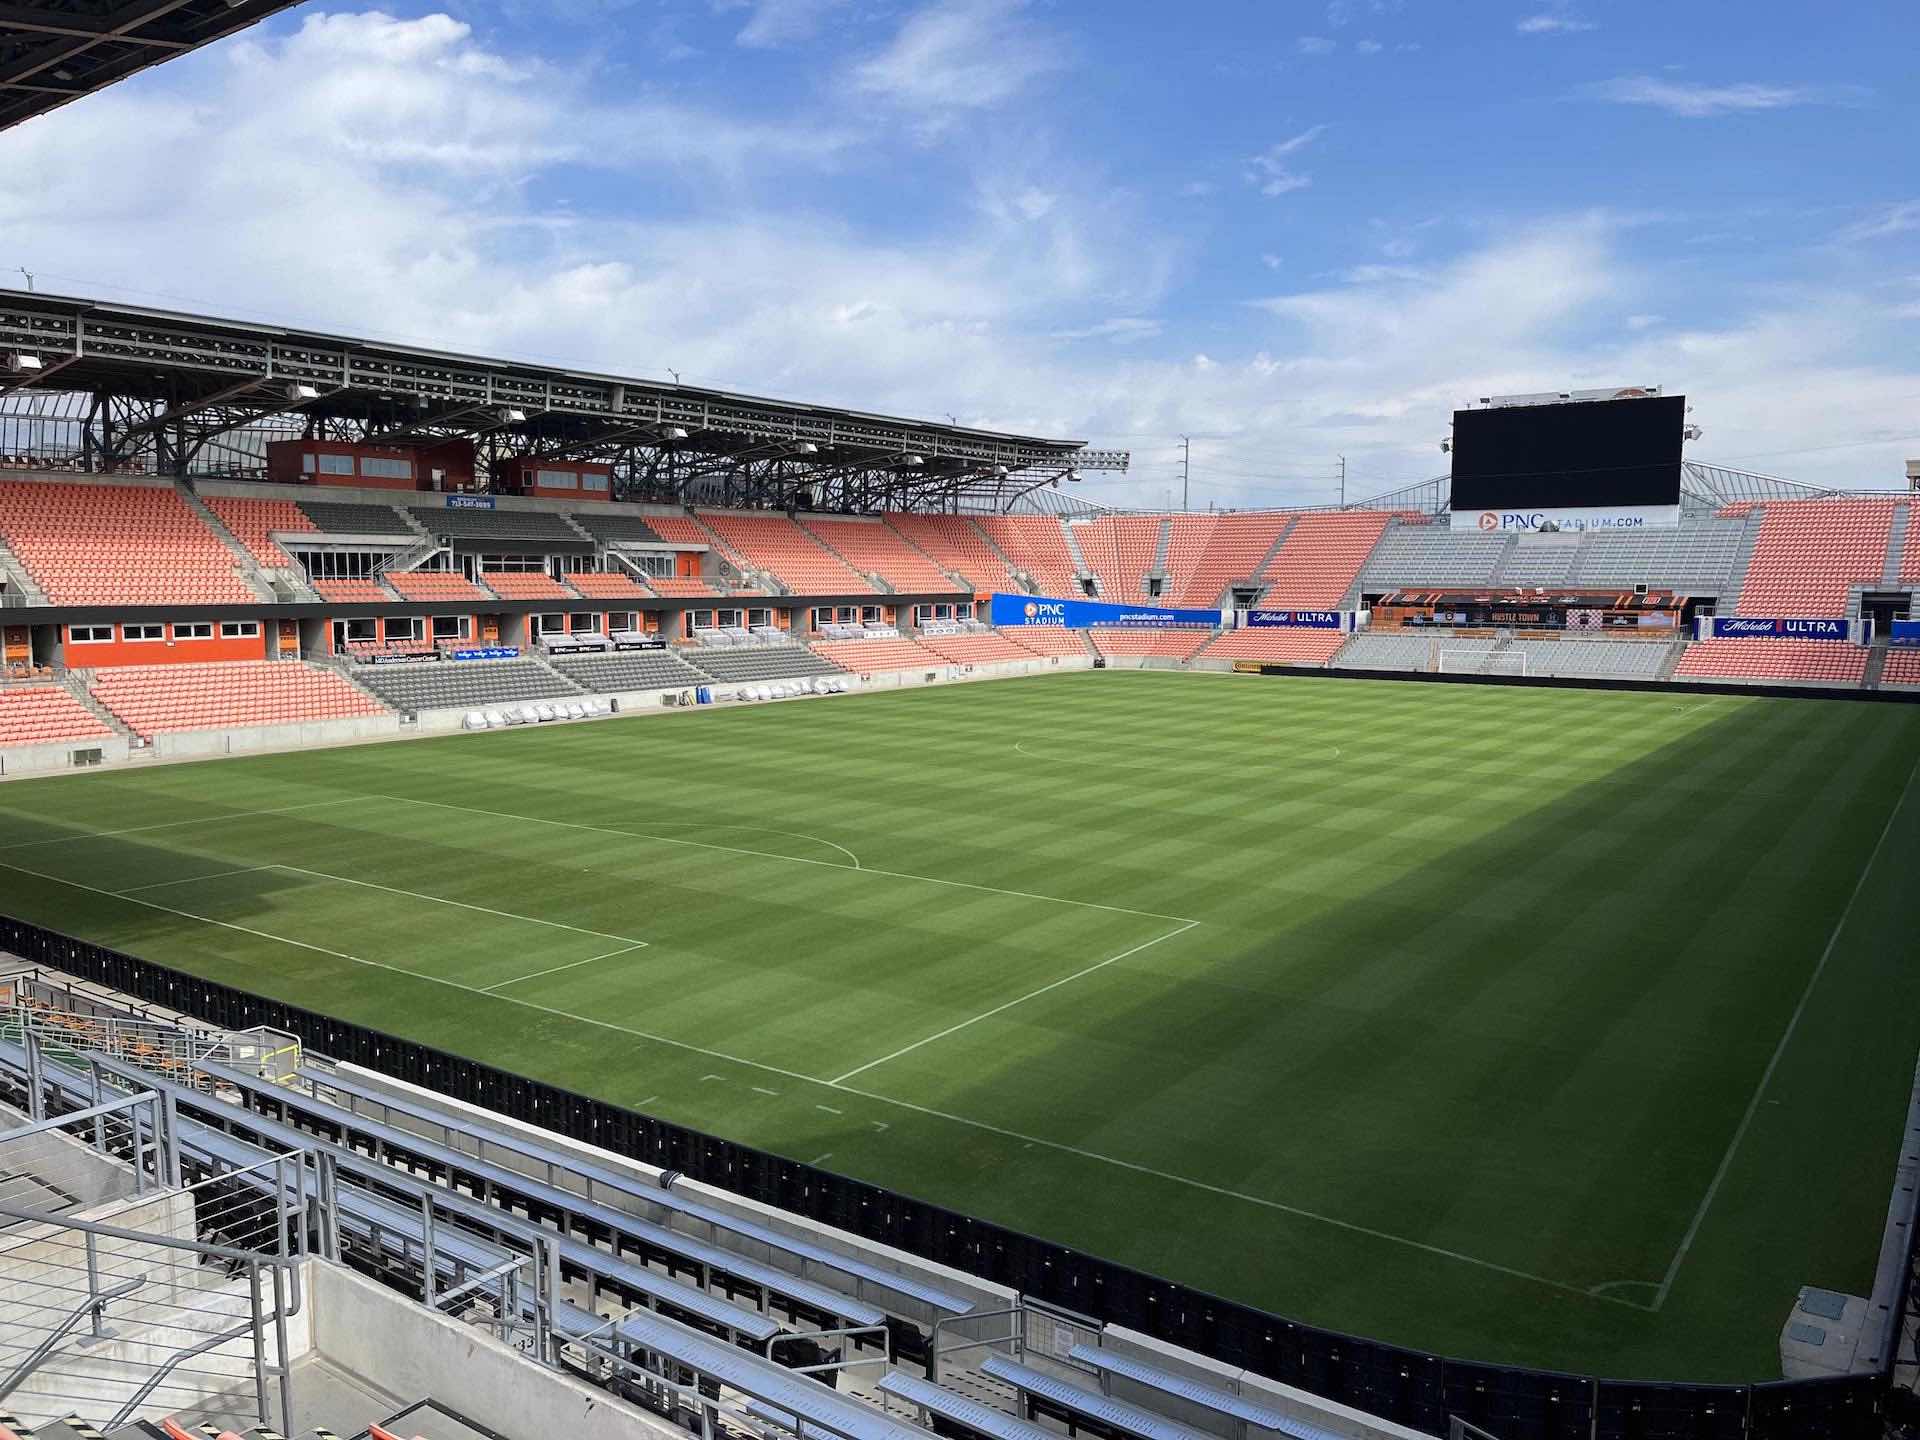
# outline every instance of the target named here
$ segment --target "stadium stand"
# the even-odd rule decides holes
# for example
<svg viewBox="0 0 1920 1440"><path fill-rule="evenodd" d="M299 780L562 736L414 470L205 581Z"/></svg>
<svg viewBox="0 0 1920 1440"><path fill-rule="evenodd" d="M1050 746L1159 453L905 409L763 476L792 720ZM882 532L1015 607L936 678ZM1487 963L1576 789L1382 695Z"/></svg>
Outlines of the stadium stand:
<svg viewBox="0 0 1920 1440"><path fill-rule="evenodd" d="M1097 652L1112 657L1153 657L1188 660L1215 637L1213 631L1199 629L1168 629L1164 630L1098 627L1087 632Z"/></svg>
<svg viewBox="0 0 1920 1440"><path fill-rule="evenodd" d="M572 513L573 522L589 533L594 539L603 543L615 541L662 542L664 538L647 517L637 514L623 514L604 512L581 511Z"/></svg>
<svg viewBox="0 0 1920 1440"><path fill-rule="evenodd" d="M1920 686L1920 650L1910 649L1891 649L1887 652L1881 677L1881 684L1893 686Z"/></svg>
<svg viewBox="0 0 1920 1440"><path fill-rule="evenodd" d="M1061 521L1048 516L1019 516L997 515L978 517L975 522L983 534L1011 563L1014 569L1027 575L1039 595L1069 597L1083 595Z"/></svg>
<svg viewBox="0 0 1920 1440"><path fill-rule="evenodd" d="M774 645L759 647L720 648L695 648L680 652L687 661L715 680L724 683L746 683L804 678L844 673L838 665L814 651L798 645Z"/></svg>
<svg viewBox="0 0 1920 1440"><path fill-rule="evenodd" d="M773 574L790 592L806 594L875 594L874 588L861 574L794 521L778 514L706 511L699 518L733 550L742 556L749 568Z"/></svg>
<svg viewBox="0 0 1920 1440"><path fill-rule="evenodd" d="M286 500L203 494L200 499L242 543L261 565L268 568L292 568L295 562L271 537L272 532L314 532L315 525L296 503Z"/></svg>
<svg viewBox="0 0 1920 1440"><path fill-rule="evenodd" d="M1048 657L1058 656L1073 657L1087 656L1093 653L1083 631L1041 626L1012 627L998 632L1015 643L1037 655Z"/></svg>
<svg viewBox="0 0 1920 1440"><path fill-rule="evenodd" d="M1655 679L1672 655L1676 642L1555 639L1535 640L1516 638L1509 642L1506 650L1524 656L1527 674L1571 678Z"/></svg>
<svg viewBox="0 0 1920 1440"><path fill-rule="evenodd" d="M598 599L635 600L647 598L648 591L627 574L610 572L582 572L567 575L567 584L581 596Z"/></svg>
<svg viewBox="0 0 1920 1440"><path fill-rule="evenodd" d="M37 745L110 736L115 732L65 689L57 685L6 685L0 685L0 747Z"/></svg>
<svg viewBox="0 0 1920 1440"><path fill-rule="evenodd" d="M396 598L395 593L377 581L369 579L311 579L307 582L323 600L339 603L387 602Z"/></svg>
<svg viewBox="0 0 1920 1440"><path fill-rule="evenodd" d="M1334 668L1374 670L1425 670L1429 668L1437 641L1435 636L1392 630L1372 632L1362 630L1353 634L1332 661Z"/></svg>
<svg viewBox="0 0 1920 1440"><path fill-rule="evenodd" d="M1526 587L1551 587L1565 584L1576 558L1583 537L1579 535L1523 535L1516 536L1501 573L1501 584Z"/></svg>
<svg viewBox="0 0 1920 1440"><path fill-rule="evenodd" d="M899 638L815 641L813 647L817 654L843 670L851 672L876 672L940 667L945 663L940 656L909 639Z"/></svg>
<svg viewBox="0 0 1920 1440"><path fill-rule="evenodd" d="M546 540L578 543L582 537L559 512L533 509L482 509L414 506L409 512L417 524L432 535L460 539L480 540L493 539Z"/></svg>
<svg viewBox="0 0 1920 1440"><path fill-rule="evenodd" d="M1010 579L1006 563L971 520L964 516L908 514L885 515L886 522L911 544L927 554L941 568L961 578L976 595L1009 589Z"/></svg>
<svg viewBox="0 0 1920 1440"><path fill-rule="evenodd" d="M1160 543L1165 526L1162 516L1122 516L1114 515L1076 525L1074 535L1082 557L1100 579L1103 598L1122 603L1147 599L1146 577L1158 561Z"/></svg>
<svg viewBox="0 0 1920 1440"><path fill-rule="evenodd" d="M969 665L991 663L1029 661L1035 658L1034 653L1022 647L1001 631L938 634L923 632L919 638L919 644L951 663Z"/></svg>
<svg viewBox="0 0 1920 1440"><path fill-rule="evenodd" d="M1739 577L1735 574L1747 522L1705 517L1675 529L1594 531L1584 535L1579 555L1567 579L1570 584L1597 586L1645 584L1689 594L1720 597L1729 594Z"/></svg>
<svg viewBox="0 0 1920 1440"><path fill-rule="evenodd" d="M707 677L689 665L677 653L662 651L630 651L608 654L552 656L547 663L584 691L603 694L625 691L678 688L703 684Z"/></svg>
<svg viewBox="0 0 1920 1440"><path fill-rule="evenodd" d="M879 520L830 519L810 516L800 519L801 527L825 544L857 570L865 574L876 574L897 592L912 594L945 594L955 590L954 579L910 545L894 530Z"/></svg>
<svg viewBox="0 0 1920 1440"><path fill-rule="evenodd" d="M171 487L0 481L0 537L53 604L251 604L259 598L237 571L234 555Z"/></svg>
<svg viewBox="0 0 1920 1440"><path fill-rule="evenodd" d="M1296 517L1289 514L1253 513L1221 516L1208 532L1201 533L1201 517L1174 517L1173 553L1178 554L1198 537L1201 547L1193 562L1191 574L1179 586L1174 604L1202 607L1216 606L1231 583L1253 581L1261 570L1263 561ZM1176 576L1181 572L1169 559Z"/></svg>
<svg viewBox="0 0 1920 1440"><path fill-rule="evenodd" d="M542 572L482 571L479 577L486 587L502 598L513 599L550 599L571 600L579 598L576 592Z"/></svg>
<svg viewBox="0 0 1920 1440"><path fill-rule="evenodd" d="M1496 570L1510 544L1510 537L1452 530L1436 526L1413 526L1395 523L1388 527L1362 570L1362 589L1384 591L1400 588L1440 588L1491 584Z"/></svg>
<svg viewBox="0 0 1920 1440"><path fill-rule="evenodd" d="M387 571L384 580L404 599L425 601L446 600L484 600L490 598L485 592L457 573L441 571Z"/></svg>
<svg viewBox="0 0 1920 1440"><path fill-rule="evenodd" d="M397 536L417 539L417 534L392 506L382 504L316 501L302 499L297 505L319 532L332 535Z"/></svg>
<svg viewBox="0 0 1920 1440"><path fill-rule="evenodd" d="M1760 638L1717 638L1688 644L1672 674L1677 679L1718 679L1857 684L1864 679L1869 653L1866 648L1841 642Z"/></svg>
<svg viewBox="0 0 1920 1440"><path fill-rule="evenodd" d="M1296 629L1241 629L1223 633L1193 657L1208 660L1249 660L1291 664L1324 665L1333 659L1346 637L1338 631Z"/></svg>
<svg viewBox="0 0 1920 1440"><path fill-rule="evenodd" d="M392 708L408 712L437 709L458 709L552 699L581 693L575 684L536 661L522 659L454 662L427 662L369 667L355 678Z"/></svg>
<svg viewBox="0 0 1920 1440"><path fill-rule="evenodd" d="M93 672L89 688L95 698L143 739L164 732L268 726L383 714L382 706L333 671L295 661L276 660L153 665L104 669Z"/></svg>
<svg viewBox="0 0 1920 1440"><path fill-rule="evenodd" d="M1856 584L1878 585L1883 573L1896 504L1895 499L1854 498L1786 501L1767 504L1740 595L1739 612L1745 616L1841 617L1848 613L1850 587Z"/></svg>
<svg viewBox="0 0 1920 1440"><path fill-rule="evenodd" d="M1268 608L1328 608L1340 606L1381 536L1389 517L1383 512L1353 511L1308 513L1299 516L1269 560L1260 578L1266 586L1259 603Z"/></svg>
<svg viewBox="0 0 1920 1440"><path fill-rule="evenodd" d="M648 577L645 583L655 593L663 598L708 599L727 596L729 592L724 586L702 577L675 576L671 577Z"/></svg>

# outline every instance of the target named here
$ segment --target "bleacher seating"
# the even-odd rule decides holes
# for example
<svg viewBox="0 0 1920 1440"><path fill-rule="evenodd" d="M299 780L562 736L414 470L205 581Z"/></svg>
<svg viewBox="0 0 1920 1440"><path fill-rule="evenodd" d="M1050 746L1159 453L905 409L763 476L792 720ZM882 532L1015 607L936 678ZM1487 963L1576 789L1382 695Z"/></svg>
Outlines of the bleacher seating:
<svg viewBox="0 0 1920 1440"><path fill-rule="evenodd" d="M1060 656L1081 657L1091 655L1084 631L1042 626L1010 627L999 632L1008 639L1037 655L1049 657Z"/></svg>
<svg viewBox="0 0 1920 1440"><path fill-rule="evenodd" d="M1170 552L1170 561L1177 583L1175 604L1209 608L1219 603L1229 584L1254 581L1262 568L1262 561L1296 516L1284 513L1258 512L1220 516L1210 531L1201 533L1200 517L1175 517L1173 547L1175 553L1199 539L1202 543L1190 572L1183 581ZM1189 536L1183 539L1183 527Z"/></svg>
<svg viewBox="0 0 1920 1440"><path fill-rule="evenodd" d="M387 602L395 598L394 593L378 581L370 579L318 579L307 582L323 600L339 603Z"/></svg>
<svg viewBox="0 0 1920 1440"><path fill-rule="evenodd" d="M1711 679L1819 682L1834 684L1858 684L1864 677L1869 654L1865 647L1837 641L1790 640L1763 638L1717 638L1689 643L1673 673L1675 679Z"/></svg>
<svg viewBox="0 0 1920 1440"><path fill-rule="evenodd" d="M1522 587L1552 587L1565 584L1580 548L1583 537L1577 534L1521 535L1515 537L1515 545L1501 574L1501 584Z"/></svg>
<svg viewBox="0 0 1920 1440"><path fill-rule="evenodd" d="M724 683L743 683L804 678L843 673L840 667L814 651L798 645L774 645L754 647L696 648L681 652L685 659L714 680Z"/></svg>
<svg viewBox="0 0 1920 1440"><path fill-rule="evenodd" d="M1884 686L1920 686L1920 649L1891 648L1887 652L1880 683Z"/></svg>
<svg viewBox="0 0 1920 1440"><path fill-rule="evenodd" d="M916 669L938 669L946 663L940 656L905 638L815 641L813 648L818 654L843 670L856 673Z"/></svg>
<svg viewBox="0 0 1920 1440"><path fill-rule="evenodd" d="M996 547L1007 556L1014 568L1025 573L1031 578L1040 594L1054 597L1075 597L1083 594L1061 522L1049 516L996 516L977 517L976 522Z"/></svg>
<svg viewBox="0 0 1920 1440"><path fill-rule="evenodd" d="M1192 601L1188 598L1196 587L1196 578L1224 517L1208 514L1181 514L1169 517L1166 565L1166 582L1163 588L1164 603L1176 605L1211 605L1226 584L1225 580L1214 586L1212 594L1199 601Z"/></svg>
<svg viewBox="0 0 1920 1440"><path fill-rule="evenodd" d="M1435 526L1413 526L1397 523L1388 527L1362 570L1362 587L1369 591L1462 587L1471 588L1490 584L1495 570L1510 545L1511 537Z"/></svg>
<svg viewBox="0 0 1920 1440"><path fill-rule="evenodd" d="M1674 529L1588 531L1568 580L1570 584L1593 586L1647 584L1652 588L1704 596L1729 596L1739 577L1734 573L1746 527L1745 521L1702 517Z"/></svg>
<svg viewBox="0 0 1920 1440"><path fill-rule="evenodd" d="M53 604L164 604L255 603L259 598L238 572L233 554L172 487L0 481L0 536Z"/></svg>
<svg viewBox="0 0 1920 1440"><path fill-rule="evenodd" d="M911 543L931 557L938 566L962 578L976 595L1008 590L1011 586L1006 565L968 517L952 515L889 514L885 521Z"/></svg>
<svg viewBox="0 0 1920 1440"><path fill-rule="evenodd" d="M66 741L100 738L112 735L114 731L59 685L7 685L0 685L0 748L48 744Z"/></svg>
<svg viewBox="0 0 1920 1440"><path fill-rule="evenodd" d="M647 598L648 591L628 575L611 572L583 572L568 574L565 582L581 596L600 599L623 600L637 600Z"/></svg>
<svg viewBox="0 0 1920 1440"><path fill-rule="evenodd" d="M573 600L579 598L575 592L543 572L481 571L480 578L486 587L502 598L535 600L540 599Z"/></svg>
<svg viewBox="0 0 1920 1440"><path fill-rule="evenodd" d="M670 577L648 577L646 583L650 589L663 598L698 599L710 599L727 595L728 591L718 583L703 577L691 576L674 576Z"/></svg>
<svg viewBox="0 0 1920 1440"><path fill-rule="evenodd" d="M1101 580L1101 598L1118 603L1146 600L1146 576L1156 563L1164 520L1158 515L1113 515L1074 524L1073 532L1082 558Z"/></svg>
<svg viewBox="0 0 1920 1440"><path fill-rule="evenodd" d="M874 588L859 573L790 518L772 513L702 512L700 520L744 558L750 568L770 573L794 594L875 594Z"/></svg>
<svg viewBox="0 0 1920 1440"><path fill-rule="evenodd" d="M1423 671L1430 667L1437 636L1427 633L1389 629L1376 632L1363 630L1354 633L1336 655L1332 666L1344 669Z"/></svg>
<svg viewBox="0 0 1920 1440"><path fill-rule="evenodd" d="M801 526L830 547L856 569L867 574L877 574L898 592L909 594L949 594L955 590L955 582L943 570L903 540L899 534L879 520L857 520L810 516L801 518Z"/></svg>
<svg viewBox="0 0 1920 1440"><path fill-rule="evenodd" d="M316 527L298 505L289 500L203 494L200 499L249 551L260 565L269 568L291 568L295 562L271 537L271 532L313 532Z"/></svg>
<svg viewBox="0 0 1920 1440"><path fill-rule="evenodd" d="M332 535L402 536L416 538L416 534L392 506L382 504L302 500L297 504L318 531Z"/></svg>
<svg viewBox="0 0 1920 1440"><path fill-rule="evenodd" d="M421 601L454 600L474 601L489 599L488 595L458 573L430 571L388 571L384 579L402 598Z"/></svg>
<svg viewBox="0 0 1920 1440"><path fill-rule="evenodd" d="M1190 658L1213 638L1213 631L1198 629L1166 629L1162 630L1104 627L1096 627L1087 632L1099 653L1115 657L1158 657L1184 660Z"/></svg>
<svg viewBox="0 0 1920 1440"><path fill-rule="evenodd" d="M951 663L968 665L1033 660L1035 656L1001 632L989 630L984 632L965 632L942 634L923 633L918 640L920 644Z"/></svg>
<svg viewBox="0 0 1920 1440"><path fill-rule="evenodd" d="M547 540L580 543L582 538L558 512L546 510L484 509L414 506L410 510L413 520L432 535L474 540L501 539Z"/></svg>
<svg viewBox="0 0 1920 1440"><path fill-rule="evenodd" d="M549 663L584 691L601 694L656 689L677 689L706 683L706 677L671 651L631 651L585 655L566 655L550 657Z"/></svg>
<svg viewBox="0 0 1920 1440"><path fill-rule="evenodd" d="M1381 511L1312 512L1299 516L1261 575L1267 586L1259 603L1265 608L1330 608L1340 606L1381 536L1389 518Z"/></svg>
<svg viewBox="0 0 1920 1440"><path fill-rule="evenodd" d="M1513 639L1506 649L1524 656L1528 675L1582 678L1656 679L1673 646L1653 641L1566 639L1550 640Z"/></svg>
<svg viewBox="0 0 1920 1440"><path fill-rule="evenodd" d="M1770 502L1766 507L1740 595L1739 613L1752 616L1840 617L1848 614L1850 586L1862 583L1877 587L1883 572L1896 500L1867 498Z"/></svg>
<svg viewBox="0 0 1920 1440"><path fill-rule="evenodd" d="M664 539L647 517L640 514L624 514L604 512L579 511L571 513L574 522L602 543L613 541L657 542Z"/></svg>
<svg viewBox="0 0 1920 1440"><path fill-rule="evenodd" d="M1264 628L1227 631L1201 650L1195 658L1207 660L1247 660L1308 665L1325 665L1333 659L1346 637L1339 631L1311 629Z"/></svg>
<svg viewBox="0 0 1920 1440"><path fill-rule="evenodd" d="M576 685L534 660L439 661L369 667L357 679L395 709L411 712L434 709L460 709L552 699L581 693Z"/></svg>
<svg viewBox="0 0 1920 1440"><path fill-rule="evenodd" d="M382 706L334 671L296 661L267 660L149 665L103 669L94 672L89 688L95 698L142 738L169 732L267 726L383 714Z"/></svg>

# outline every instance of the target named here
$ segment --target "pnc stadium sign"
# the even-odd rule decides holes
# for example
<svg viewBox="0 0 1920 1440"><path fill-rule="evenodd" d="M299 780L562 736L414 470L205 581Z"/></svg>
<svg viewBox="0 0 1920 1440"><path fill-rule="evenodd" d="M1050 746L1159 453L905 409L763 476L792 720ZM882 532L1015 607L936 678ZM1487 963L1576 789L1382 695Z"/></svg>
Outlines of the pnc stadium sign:
<svg viewBox="0 0 1920 1440"><path fill-rule="evenodd" d="M1484 510L1452 513L1451 524L1454 529L1472 529L1485 534L1521 534L1559 531L1577 533L1593 530L1622 530L1677 527L1679 520L1679 505L1656 505L1601 508L1545 508L1525 510Z"/></svg>

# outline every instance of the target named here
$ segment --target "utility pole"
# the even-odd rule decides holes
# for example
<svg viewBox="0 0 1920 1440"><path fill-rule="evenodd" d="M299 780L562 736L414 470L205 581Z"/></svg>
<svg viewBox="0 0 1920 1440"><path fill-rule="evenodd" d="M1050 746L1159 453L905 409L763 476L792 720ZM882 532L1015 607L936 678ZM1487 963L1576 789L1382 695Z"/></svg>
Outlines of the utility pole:
<svg viewBox="0 0 1920 1440"><path fill-rule="evenodd" d="M25 277L27 291L31 294L34 290L34 275L23 266L15 268Z"/></svg>
<svg viewBox="0 0 1920 1440"><path fill-rule="evenodd" d="M1338 457L1340 475L1339 479L1340 495L1340 508L1345 509L1346 475L1346 461L1343 454Z"/></svg>
<svg viewBox="0 0 1920 1440"><path fill-rule="evenodd" d="M1189 497L1190 469L1190 436L1182 435L1183 452L1182 469L1182 512L1190 510Z"/></svg>

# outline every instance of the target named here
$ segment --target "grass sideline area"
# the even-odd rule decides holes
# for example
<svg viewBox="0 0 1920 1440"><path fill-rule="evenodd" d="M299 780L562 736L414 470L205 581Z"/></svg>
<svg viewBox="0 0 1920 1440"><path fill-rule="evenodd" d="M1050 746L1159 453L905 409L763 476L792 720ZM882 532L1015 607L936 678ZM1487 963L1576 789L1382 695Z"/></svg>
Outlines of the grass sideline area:
<svg viewBox="0 0 1920 1440"><path fill-rule="evenodd" d="M1869 1289L1920 1040L1911 879L1920 858L1920 707L1819 701L1095 671L828 701L72 776L0 786L0 911L897 1188L1312 1323L1464 1357L1632 1377L1731 1381L1777 1377L1776 1337L1799 1284Z"/></svg>

